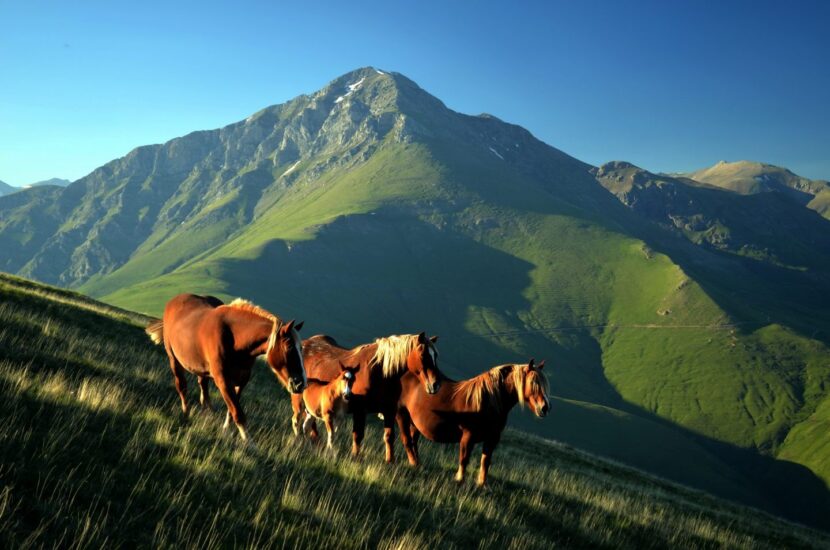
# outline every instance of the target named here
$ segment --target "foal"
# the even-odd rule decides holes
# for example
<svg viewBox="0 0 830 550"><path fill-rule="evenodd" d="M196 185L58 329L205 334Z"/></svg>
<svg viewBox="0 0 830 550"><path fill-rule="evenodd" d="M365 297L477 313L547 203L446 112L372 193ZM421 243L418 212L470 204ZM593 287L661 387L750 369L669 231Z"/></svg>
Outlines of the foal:
<svg viewBox="0 0 830 550"><path fill-rule="evenodd" d="M483 442L480 473L477 482L484 486L494 450L506 425L509 412L517 404L526 405L539 417L544 417L549 410L547 382L543 373L544 361L535 366L532 358L528 364L508 364L495 367L473 378L459 382L445 380L436 394L429 395L419 389L417 379L407 374L402 378L401 406L397 416L403 442L411 464L418 465L417 438L419 433L433 441L444 443L459 442L459 467L455 477L457 482L463 481L471 453L476 443Z"/></svg>
<svg viewBox="0 0 830 550"><path fill-rule="evenodd" d="M326 382L316 379L309 379L307 387L302 394L306 417L303 423L303 433L311 428L313 434L316 434L315 418L324 420L328 434L328 448L333 451L333 434L336 429L334 425L335 418L340 419L346 414L349 401L353 394L352 390L360 365L353 367L348 367L339 362L340 374L330 382Z"/></svg>

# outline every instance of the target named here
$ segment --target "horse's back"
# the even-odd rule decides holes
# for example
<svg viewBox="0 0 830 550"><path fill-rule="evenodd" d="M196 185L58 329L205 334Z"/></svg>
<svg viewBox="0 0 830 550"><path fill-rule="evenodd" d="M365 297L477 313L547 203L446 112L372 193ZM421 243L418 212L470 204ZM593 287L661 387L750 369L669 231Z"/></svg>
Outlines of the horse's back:
<svg viewBox="0 0 830 550"><path fill-rule="evenodd" d="M340 371L338 360L350 352L350 350L342 347L337 343L335 339L327 335L318 334L311 337L303 341L302 348L304 365L308 376L316 378L325 381L329 381L338 375Z"/></svg>
<svg viewBox="0 0 830 550"><path fill-rule="evenodd" d="M178 361L188 370L195 372L203 370L205 366L205 359L203 351L206 338L210 338L212 333L216 333L216 337L221 337L221 331L209 330L217 320L212 312L224 303L214 296L203 296L192 294L180 294L168 301L164 313L164 340L169 352L173 353Z"/></svg>
<svg viewBox="0 0 830 550"><path fill-rule="evenodd" d="M204 308L213 309L224 304L221 300L213 296L204 296L187 293L183 293L171 298L167 303L165 309L165 314L169 311L185 311Z"/></svg>

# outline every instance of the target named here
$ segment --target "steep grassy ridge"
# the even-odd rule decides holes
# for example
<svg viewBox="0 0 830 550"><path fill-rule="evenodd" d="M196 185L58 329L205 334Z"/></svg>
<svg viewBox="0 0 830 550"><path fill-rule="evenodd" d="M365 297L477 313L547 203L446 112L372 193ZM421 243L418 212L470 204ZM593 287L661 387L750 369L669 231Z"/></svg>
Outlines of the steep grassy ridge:
<svg viewBox="0 0 830 550"><path fill-rule="evenodd" d="M326 454L290 436L288 397L264 367L256 373L244 399L257 449L247 449L221 432L222 413L197 412L182 420L164 356L134 323L143 318L73 294L0 275L0 383L4 397L0 404L0 498L1 544L6 547L35 546L81 547L115 545L209 547L218 546L317 546L403 548L492 546L548 548L554 545L604 547L818 547L830 545L825 535L707 496L572 449L510 430L496 453L491 491L477 490L471 482L459 487L451 481L456 448L423 443L424 466L419 470L382 464L379 429L371 424L364 457L358 461ZM555 413L544 422L563 422ZM336 443L345 450L345 436Z"/></svg>

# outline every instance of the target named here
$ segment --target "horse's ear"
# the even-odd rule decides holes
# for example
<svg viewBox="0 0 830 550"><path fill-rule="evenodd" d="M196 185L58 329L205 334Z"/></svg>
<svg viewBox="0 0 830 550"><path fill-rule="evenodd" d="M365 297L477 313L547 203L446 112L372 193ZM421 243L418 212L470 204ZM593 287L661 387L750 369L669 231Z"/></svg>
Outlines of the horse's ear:
<svg viewBox="0 0 830 550"><path fill-rule="evenodd" d="M344 366L343 362L338 360L338 363L341 371L346 371L349 369L345 364Z"/></svg>
<svg viewBox="0 0 830 550"><path fill-rule="evenodd" d="M291 329L294 327L294 320L292 319L281 327L281 331L283 334L290 333Z"/></svg>
<svg viewBox="0 0 830 550"><path fill-rule="evenodd" d="M295 325L294 328L295 330L299 332L302 328L304 324L304 321L301 321Z"/></svg>
<svg viewBox="0 0 830 550"><path fill-rule="evenodd" d="M541 370L544 368L545 364L545 360L542 360L536 367L537 370Z"/></svg>
<svg viewBox="0 0 830 550"><path fill-rule="evenodd" d="M429 338L430 342L434 344L437 343L439 337L436 335Z"/></svg>
<svg viewBox="0 0 830 550"><path fill-rule="evenodd" d="M418 334L418 339L419 343L425 344L427 339L426 340L426 335L424 331L423 331Z"/></svg>
<svg viewBox="0 0 830 550"><path fill-rule="evenodd" d="M528 363L528 368L533 369L534 367L534 358L531 358Z"/></svg>

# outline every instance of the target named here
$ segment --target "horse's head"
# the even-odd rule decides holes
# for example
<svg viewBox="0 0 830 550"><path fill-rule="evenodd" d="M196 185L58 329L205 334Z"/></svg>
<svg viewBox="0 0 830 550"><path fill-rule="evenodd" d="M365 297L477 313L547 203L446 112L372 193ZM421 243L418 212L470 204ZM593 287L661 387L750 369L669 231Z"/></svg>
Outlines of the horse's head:
<svg viewBox="0 0 830 550"><path fill-rule="evenodd" d="M293 320L281 325L275 324L274 329L269 339L266 357L269 367L288 390L293 393L301 393L307 385L307 380L303 362L302 345L298 332L302 328L303 322L295 324Z"/></svg>
<svg viewBox="0 0 830 550"><path fill-rule="evenodd" d="M411 350L407 358L407 366L408 370L419 378L428 394L434 394L438 392L441 384L441 374L437 367L438 359L438 353L435 343L437 342L438 336L433 336L428 339L423 331L417 337L417 343Z"/></svg>
<svg viewBox="0 0 830 550"><path fill-rule="evenodd" d="M525 404L532 410L537 417L542 417L546 416L550 409L550 404L548 398L548 382L542 370L544 367L544 360L534 367L534 361L532 358L527 365L517 366L520 369L521 375L518 379L521 384L521 388L517 388L520 403Z"/></svg>
<svg viewBox="0 0 830 550"><path fill-rule="evenodd" d="M357 373L361 369L359 364L353 367L346 366L341 362L339 362L341 372L337 379L339 385L338 392L342 397L344 401L348 402L352 395L352 388L355 382Z"/></svg>

